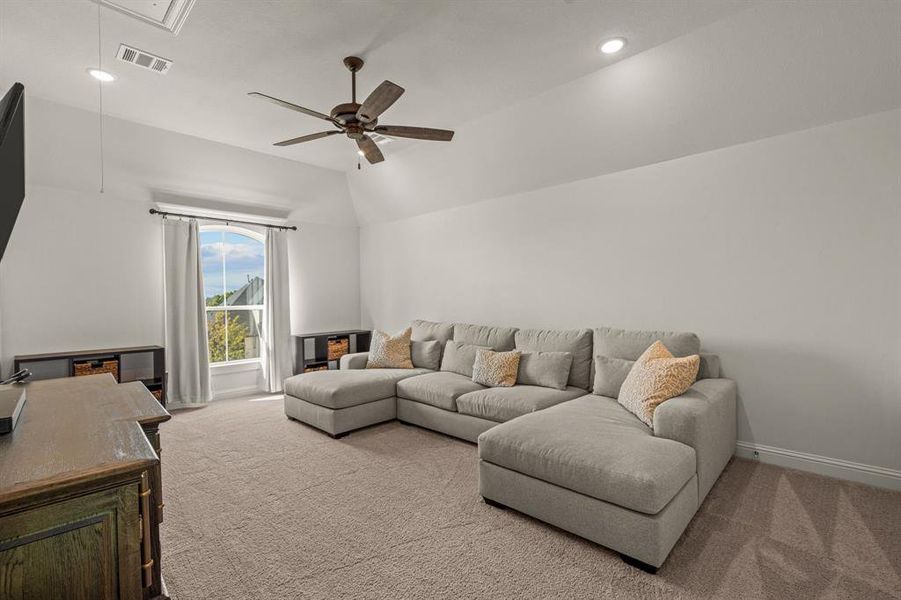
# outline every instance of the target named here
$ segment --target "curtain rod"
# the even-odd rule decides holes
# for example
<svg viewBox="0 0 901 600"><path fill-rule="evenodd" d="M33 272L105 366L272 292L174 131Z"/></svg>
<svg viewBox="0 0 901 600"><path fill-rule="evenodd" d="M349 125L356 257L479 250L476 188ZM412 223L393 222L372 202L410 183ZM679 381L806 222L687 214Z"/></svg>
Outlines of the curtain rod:
<svg viewBox="0 0 901 600"><path fill-rule="evenodd" d="M152 215L171 216L214 221L229 223L236 223L259 226L278 229L297 231L297 226L275 225L242 220L202 216L162 211L152 208L148 211Z"/></svg>

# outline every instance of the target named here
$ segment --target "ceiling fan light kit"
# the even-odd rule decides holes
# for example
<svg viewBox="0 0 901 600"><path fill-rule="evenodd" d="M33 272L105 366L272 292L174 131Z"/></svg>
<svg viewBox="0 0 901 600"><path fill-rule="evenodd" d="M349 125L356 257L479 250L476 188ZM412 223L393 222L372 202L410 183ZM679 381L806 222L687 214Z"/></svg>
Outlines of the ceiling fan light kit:
<svg viewBox="0 0 901 600"><path fill-rule="evenodd" d="M356 73L364 66L364 62L360 57L351 56L344 59L344 65L351 73L351 102L339 104L332 108L328 115L258 92L252 92L248 94L286 108L330 122L337 129L300 136L275 143L276 146L289 146L331 136L337 134L343 134L356 142L360 152L370 164L381 162L385 159L378 145L369 135L374 134L389 137L397 137L433 141L452 141L454 131L430 128L386 125L378 125L378 117L397 101L405 90L391 81L385 80L360 104L356 102Z"/></svg>

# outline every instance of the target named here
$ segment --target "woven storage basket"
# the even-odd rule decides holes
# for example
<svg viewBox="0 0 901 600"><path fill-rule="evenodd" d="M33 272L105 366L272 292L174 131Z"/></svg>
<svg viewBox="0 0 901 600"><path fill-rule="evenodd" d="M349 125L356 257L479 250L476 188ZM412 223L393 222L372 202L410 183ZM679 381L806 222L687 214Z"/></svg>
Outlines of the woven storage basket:
<svg viewBox="0 0 901 600"><path fill-rule="evenodd" d="M338 360L344 355L349 353L349 338L347 337L328 338L328 360Z"/></svg>
<svg viewBox="0 0 901 600"><path fill-rule="evenodd" d="M77 361L73 362L74 376L84 376L98 374L111 373L118 381L119 373L119 360L114 359L104 359Z"/></svg>

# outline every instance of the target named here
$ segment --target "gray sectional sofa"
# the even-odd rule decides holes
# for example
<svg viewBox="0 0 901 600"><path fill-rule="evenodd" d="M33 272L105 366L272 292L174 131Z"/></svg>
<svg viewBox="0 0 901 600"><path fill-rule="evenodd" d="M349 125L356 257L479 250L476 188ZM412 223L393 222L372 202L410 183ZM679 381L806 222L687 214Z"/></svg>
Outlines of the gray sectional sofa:
<svg viewBox="0 0 901 600"><path fill-rule="evenodd" d="M285 415L320 429L335 437L359 428L395 419L479 443L480 494L489 504L511 508L620 552L626 562L654 572L663 562L733 454L736 440L736 384L720 376L717 356L700 353L700 342L696 334L603 328L575 330L540 330L417 321L412 323L413 369L366 369L366 353L342 356L340 370L300 374L285 380ZM604 361L634 361L655 341L660 339L675 356L702 355L698 379L684 395L666 401L656 409L652 429L620 405L615 398L594 394L597 363L604 369ZM488 388L473 382L464 369L452 370L462 348L521 349L524 362L529 354L566 352L573 356L568 378L549 388L544 374L521 361L519 374L527 382L507 388Z"/></svg>

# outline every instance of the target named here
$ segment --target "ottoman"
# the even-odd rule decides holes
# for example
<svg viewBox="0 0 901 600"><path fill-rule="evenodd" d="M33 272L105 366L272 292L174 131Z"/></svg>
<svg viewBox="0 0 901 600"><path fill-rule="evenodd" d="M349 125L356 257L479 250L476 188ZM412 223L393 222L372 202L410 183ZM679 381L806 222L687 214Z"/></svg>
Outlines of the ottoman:
<svg viewBox="0 0 901 600"><path fill-rule="evenodd" d="M302 422L324 431L333 437L337 437L349 431L396 418L396 399L395 394L397 381L430 372L426 369L352 369L345 370L316 371L293 376L285 380L285 413L288 417Z"/></svg>

